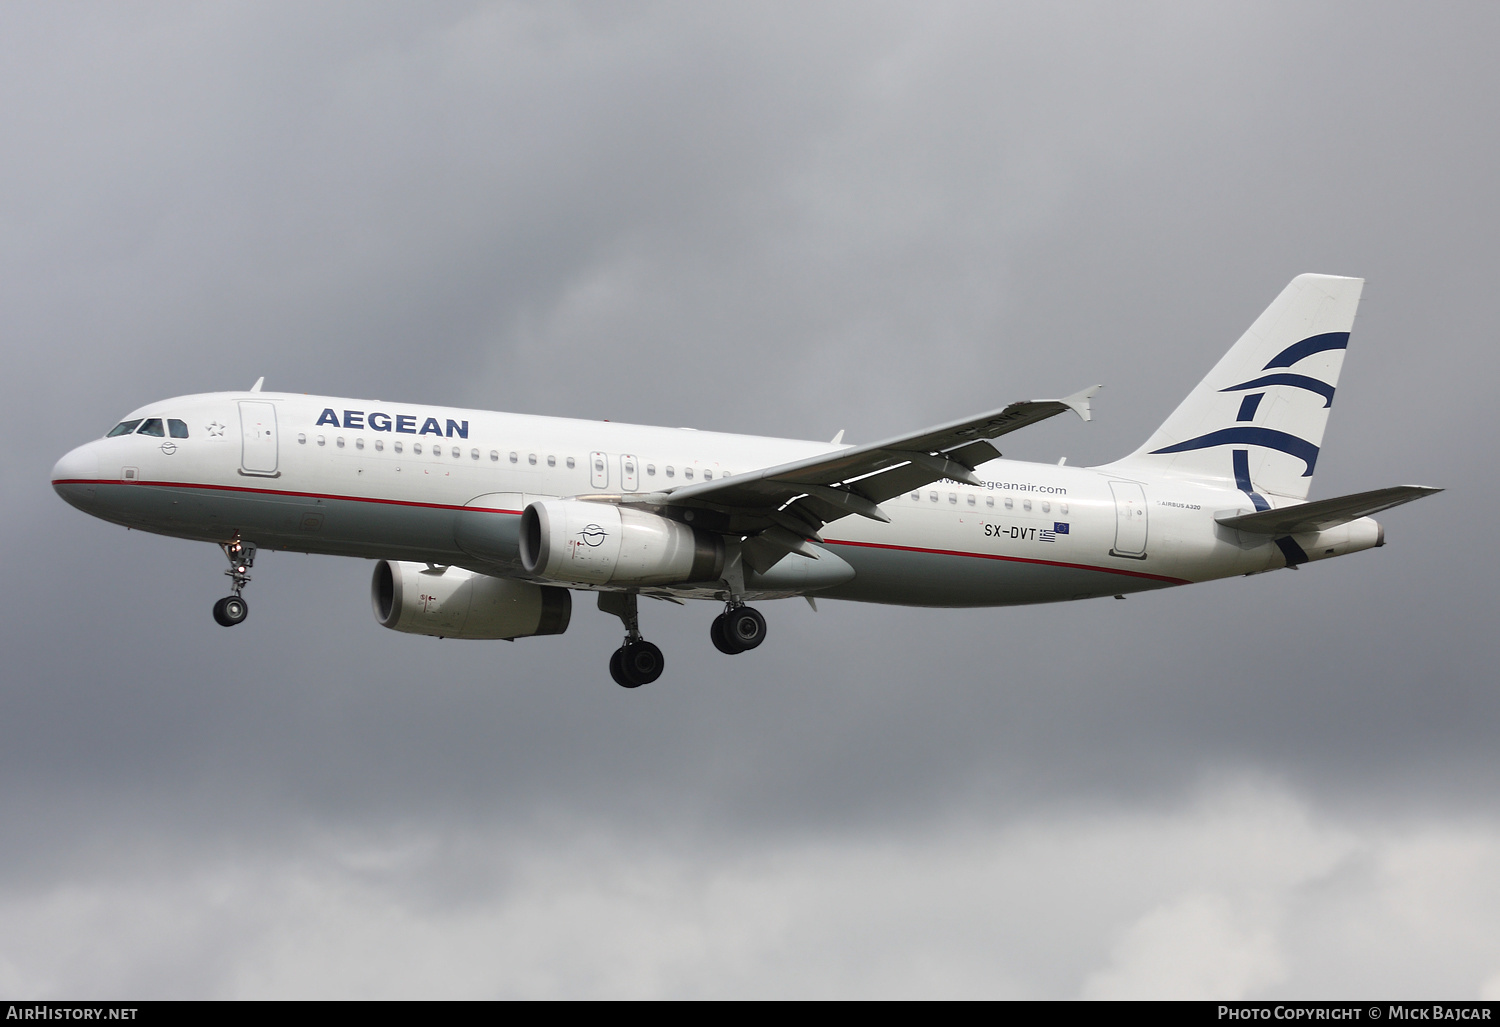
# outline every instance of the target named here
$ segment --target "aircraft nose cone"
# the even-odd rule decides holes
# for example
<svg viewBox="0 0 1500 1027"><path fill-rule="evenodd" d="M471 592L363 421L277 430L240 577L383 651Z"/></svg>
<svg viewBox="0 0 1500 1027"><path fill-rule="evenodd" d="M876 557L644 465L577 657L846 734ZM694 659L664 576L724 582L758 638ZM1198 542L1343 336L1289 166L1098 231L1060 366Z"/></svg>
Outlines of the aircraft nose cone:
<svg viewBox="0 0 1500 1027"><path fill-rule="evenodd" d="M97 453L91 443L74 449L62 457L53 468L51 478L54 489L63 499L76 506L80 506L93 492L93 487L99 476L99 461Z"/></svg>

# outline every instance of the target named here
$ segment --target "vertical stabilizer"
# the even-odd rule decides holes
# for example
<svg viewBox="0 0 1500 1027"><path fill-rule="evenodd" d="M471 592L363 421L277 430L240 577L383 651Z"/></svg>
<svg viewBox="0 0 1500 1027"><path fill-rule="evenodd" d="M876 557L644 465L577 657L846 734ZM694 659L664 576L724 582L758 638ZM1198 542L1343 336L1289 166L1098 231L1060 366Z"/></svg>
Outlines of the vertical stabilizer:
<svg viewBox="0 0 1500 1027"><path fill-rule="evenodd" d="M1264 509L1261 492L1305 500L1316 464L1362 287L1363 279L1307 274L1295 278L1141 448L1120 462L1150 473L1234 483Z"/></svg>

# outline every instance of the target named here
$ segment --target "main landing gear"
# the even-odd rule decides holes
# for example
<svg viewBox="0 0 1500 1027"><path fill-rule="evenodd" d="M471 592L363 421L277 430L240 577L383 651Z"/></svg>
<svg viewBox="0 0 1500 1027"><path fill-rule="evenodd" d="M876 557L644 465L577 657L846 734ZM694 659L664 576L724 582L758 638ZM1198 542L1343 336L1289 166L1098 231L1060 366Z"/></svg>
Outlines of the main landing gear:
<svg viewBox="0 0 1500 1027"><path fill-rule="evenodd" d="M664 668L664 658L659 648L642 637L639 630L638 615L638 596L634 593L616 593L602 592L597 595L599 608L620 618L626 629L626 635L622 646L614 652L609 661L610 674L614 681L623 687L634 688L653 682L659 678Z"/></svg>
<svg viewBox="0 0 1500 1027"><path fill-rule="evenodd" d="M626 631L624 642L611 656L609 666L611 676L616 683L627 688L636 688L655 681L661 676L664 666L664 658L658 647L641 637L638 619L638 596L633 593L599 592L598 597L599 610L620 617ZM766 636L766 620L757 610L731 599L723 613L716 617L712 624L710 633L714 646L724 654L738 654L758 647Z"/></svg>
<svg viewBox="0 0 1500 1027"><path fill-rule="evenodd" d="M756 648L765 639L767 627L764 617L753 608L730 601L726 608L711 624L710 637L715 647L722 653L734 655Z"/></svg>
<svg viewBox="0 0 1500 1027"><path fill-rule="evenodd" d="M213 617L218 624L228 627L244 622L248 614L248 605L242 596L242 591L251 579L247 571L253 566L256 550L255 544L237 541L220 544L230 563L230 569L223 573L231 577L233 594L217 601L213 608Z"/></svg>

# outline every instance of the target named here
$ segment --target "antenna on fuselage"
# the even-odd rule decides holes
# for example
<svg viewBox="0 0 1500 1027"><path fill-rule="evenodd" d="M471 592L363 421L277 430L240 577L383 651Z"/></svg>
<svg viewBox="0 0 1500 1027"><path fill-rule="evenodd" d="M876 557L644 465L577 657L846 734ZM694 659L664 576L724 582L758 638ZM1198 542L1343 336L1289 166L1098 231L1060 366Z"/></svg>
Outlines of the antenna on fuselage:
<svg viewBox="0 0 1500 1027"><path fill-rule="evenodd" d="M265 380L264 376L260 376L249 390L252 393L259 393Z"/></svg>

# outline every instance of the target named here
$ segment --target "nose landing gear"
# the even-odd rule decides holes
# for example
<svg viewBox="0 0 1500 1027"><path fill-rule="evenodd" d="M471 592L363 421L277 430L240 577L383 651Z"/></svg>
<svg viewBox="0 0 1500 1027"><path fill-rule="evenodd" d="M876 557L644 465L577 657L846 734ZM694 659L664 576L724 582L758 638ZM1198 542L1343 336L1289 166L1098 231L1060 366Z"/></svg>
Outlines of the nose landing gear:
<svg viewBox="0 0 1500 1027"><path fill-rule="evenodd" d="M664 658L659 648L642 637L639 630L638 615L638 596L634 593L618 593L600 592L598 596L599 610L619 617L627 630L623 645L613 653L609 662L610 675L621 687L634 688L653 682L659 678L664 668Z"/></svg>
<svg viewBox="0 0 1500 1027"><path fill-rule="evenodd" d="M213 608L213 617L218 624L228 627L237 625L245 620L248 614L248 605L242 596L242 591L251 579L248 570L253 566L256 550L254 543L243 543L237 540L231 543L220 543L221 547L230 563L230 569L223 573L231 577L233 594L217 601Z"/></svg>
<svg viewBox="0 0 1500 1027"><path fill-rule="evenodd" d="M723 613L716 617L711 626L710 635L713 644L721 652L732 655L744 652L759 646L766 636L766 623L764 617L753 608L730 602Z"/></svg>

